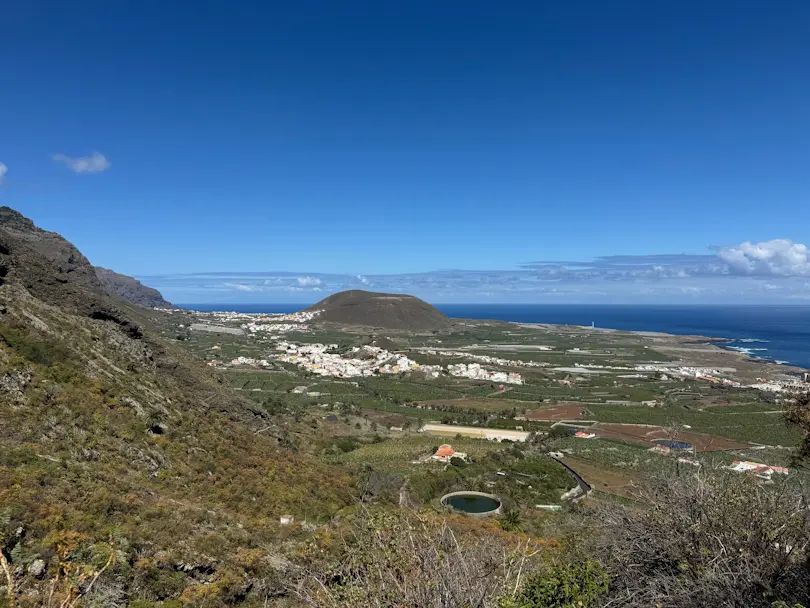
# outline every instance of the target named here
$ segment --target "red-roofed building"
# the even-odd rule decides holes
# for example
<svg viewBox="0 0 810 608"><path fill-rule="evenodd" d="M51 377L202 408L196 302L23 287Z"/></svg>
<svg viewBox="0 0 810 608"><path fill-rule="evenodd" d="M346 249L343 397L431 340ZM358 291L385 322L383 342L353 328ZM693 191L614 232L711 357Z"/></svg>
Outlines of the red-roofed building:
<svg viewBox="0 0 810 608"><path fill-rule="evenodd" d="M466 453L456 452L448 443L440 446L438 450L433 454L431 458L438 461L447 463L452 458L461 458L462 460L466 459Z"/></svg>

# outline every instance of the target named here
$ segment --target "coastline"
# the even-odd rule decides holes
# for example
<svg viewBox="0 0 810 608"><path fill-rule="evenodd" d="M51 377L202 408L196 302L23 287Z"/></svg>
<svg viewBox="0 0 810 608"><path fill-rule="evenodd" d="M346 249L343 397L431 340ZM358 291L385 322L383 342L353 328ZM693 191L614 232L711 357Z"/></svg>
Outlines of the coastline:
<svg viewBox="0 0 810 608"><path fill-rule="evenodd" d="M777 377L791 378L802 375L810 369L786 362L779 362L763 357L754 356L747 350L726 346L729 343L762 342L761 340L745 338L741 339L725 337L676 334L664 332L639 330L628 330L578 325L503 321L491 319L462 319L454 318L453 321L484 323L503 323L530 328L540 328L609 334L627 334L652 341L651 347L672 352L688 352L694 355L703 354L730 358L733 365L715 367L737 368L743 363L746 367L754 366L761 371ZM752 374L752 369L747 372Z"/></svg>

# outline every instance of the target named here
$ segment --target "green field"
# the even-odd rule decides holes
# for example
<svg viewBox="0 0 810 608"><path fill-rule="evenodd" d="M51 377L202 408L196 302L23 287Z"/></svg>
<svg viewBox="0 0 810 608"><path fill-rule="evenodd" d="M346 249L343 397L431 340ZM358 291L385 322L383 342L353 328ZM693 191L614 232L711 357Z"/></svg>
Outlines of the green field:
<svg viewBox="0 0 810 608"><path fill-rule="evenodd" d="M594 418L602 422L631 423L666 426L677 425L689 425L692 431L716 435L742 441L771 445L794 446L801 440L801 433L794 427L787 425L781 413L763 413L767 411L779 410L770 404L753 405L718 407L699 410L676 406L656 408L594 405L588 406Z"/></svg>

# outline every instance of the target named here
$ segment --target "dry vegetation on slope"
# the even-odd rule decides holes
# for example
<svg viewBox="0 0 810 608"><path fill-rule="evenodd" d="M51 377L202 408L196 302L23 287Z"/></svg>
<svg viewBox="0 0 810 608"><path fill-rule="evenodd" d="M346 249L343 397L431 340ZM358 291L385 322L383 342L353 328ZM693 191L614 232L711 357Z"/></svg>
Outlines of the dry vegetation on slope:
<svg viewBox="0 0 810 608"><path fill-rule="evenodd" d="M74 254L48 257L32 246L40 234L17 221L13 230L0 229L1 265L7 269L0 291L0 546L12 567L11 590L18 606L44 606L43 595L53 593L49 605L128 606L135 600L154 601L170 599L190 606L217 605L243 597L259 578L272 578L278 566L279 516L291 511L314 520L328 517L349 500L347 480L341 472L286 450L283 431L268 427L261 408L238 397L207 370L190 361L177 347L152 337L150 330L132 319L135 314L148 324L148 314L121 309L101 292L85 259ZM48 235L48 253L70 251L71 246ZM104 577L89 585L106 564Z"/></svg>

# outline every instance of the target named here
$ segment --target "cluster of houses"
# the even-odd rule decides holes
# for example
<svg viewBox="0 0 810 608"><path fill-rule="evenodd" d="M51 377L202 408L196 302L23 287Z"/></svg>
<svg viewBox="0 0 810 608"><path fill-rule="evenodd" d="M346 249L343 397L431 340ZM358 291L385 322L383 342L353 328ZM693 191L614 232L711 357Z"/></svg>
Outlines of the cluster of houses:
<svg viewBox="0 0 810 608"><path fill-rule="evenodd" d="M758 378L758 382L746 385L722 376L721 370L705 367L683 366L674 366L654 364L643 364L632 367L591 364L577 365L585 369L630 370L641 372L656 372L684 378L701 380L736 388L751 388L768 392L781 392L794 393L810 391L810 374L804 374L801 379L795 378L770 380L763 378Z"/></svg>
<svg viewBox="0 0 810 608"><path fill-rule="evenodd" d="M332 352L339 347L335 344L296 344L288 342L279 342L275 347L283 353L277 356L278 361L293 363L315 375L339 377L361 377L382 374L395 374L419 370L433 377L438 377L441 371L441 366L422 366L404 355L396 354L379 347L371 346L354 347L345 355Z"/></svg>
<svg viewBox="0 0 810 608"><path fill-rule="evenodd" d="M479 380L485 380L494 382L519 385L523 384L523 379L520 373L488 370L484 368L478 363L461 363L449 365L447 369L449 374L453 376Z"/></svg>
<svg viewBox="0 0 810 608"><path fill-rule="evenodd" d="M282 353L270 355L263 359L240 356L231 360L230 364L234 366L246 366L267 367L272 365L271 360L292 363L316 375L347 378L352 377L364 377L382 374L418 373L428 379L438 378L445 369L438 365L422 365L402 354L397 354L376 346L368 346L354 347L344 354L337 353L338 345L317 343L307 344L298 344L281 340L274 347ZM520 373L486 369L478 363L448 365L447 371L451 376L516 385L524 384Z"/></svg>
<svg viewBox="0 0 810 608"><path fill-rule="evenodd" d="M347 378L352 377L365 377L383 374L396 374L417 372L427 378L438 378L443 372L442 366L434 365L422 365L402 354L397 354L376 346L368 346L354 347L344 354L337 353L338 345L317 343L309 344L298 344L280 340L275 346L282 354L268 356L268 358L297 365L301 368L316 375ZM484 369L479 363L449 365L447 369L448 373L453 376L509 384L523 384L523 379L519 373ZM267 359L254 359L246 357L239 357L232 360L231 365L246 365L265 366L270 365Z"/></svg>
<svg viewBox="0 0 810 608"><path fill-rule="evenodd" d="M721 382L726 384L740 386L739 383L721 377L721 371L716 369L703 367L685 366L676 366L656 364L641 364L634 366L627 366L596 364L586 364L574 363L572 366L588 370L636 371L634 372L661 373L676 376ZM623 377L644 377L640 374L624 375Z"/></svg>
<svg viewBox="0 0 810 608"><path fill-rule="evenodd" d="M272 323L250 322L242 325L242 328L251 334L255 334L261 332L269 332L273 334L280 334L295 331L307 331L311 328L308 324L302 323L298 324L284 323Z"/></svg>
<svg viewBox="0 0 810 608"><path fill-rule="evenodd" d="M256 367L268 367L272 364L268 360L264 359L257 359L243 356L239 356L231 360L231 365L237 366L240 365L246 365Z"/></svg>
<svg viewBox="0 0 810 608"><path fill-rule="evenodd" d="M774 379L758 378L756 383L745 385L739 382L722 377L719 370L710 368L682 366L674 367L647 364L636 366L637 371L653 371L669 373L673 375L711 382L737 388L751 388L767 392L801 393L810 391L810 373L803 374L802 378L794 378Z"/></svg>
<svg viewBox="0 0 810 608"><path fill-rule="evenodd" d="M642 364L634 366L627 366L596 364L586 364L574 363L572 368L555 368L555 371L569 371L578 367L582 372L589 370L627 371L665 374L664 379L666 379L666 375L708 381L734 387L742 387L740 383L721 376L721 371L713 368L686 366L676 366L656 364ZM644 377L643 374L636 373L620 376L624 378L635 378Z"/></svg>
<svg viewBox="0 0 810 608"><path fill-rule="evenodd" d="M528 361L507 359L486 355L475 354L465 351L447 350L425 349L423 348L419 351L431 355L435 355L449 357L461 357L483 363L507 367L509 366L526 367L547 367L549 364L545 362ZM546 347L533 347L538 351Z"/></svg>
<svg viewBox="0 0 810 608"><path fill-rule="evenodd" d="M799 393L810 392L810 381L808 381L810 374L804 374L803 379L769 380L763 378L759 378L757 383L750 385L750 388L755 388L763 391L779 393Z"/></svg>
<svg viewBox="0 0 810 608"><path fill-rule="evenodd" d="M268 332L278 334L294 331L306 331L310 329L307 323L318 317L322 312L320 309L315 311L303 311L286 314L245 315L249 317L248 323L242 324L242 328L252 334L260 332Z"/></svg>
<svg viewBox="0 0 810 608"><path fill-rule="evenodd" d="M267 332L275 334L281 334L293 331L306 331L310 329L307 323L318 317L323 311L317 310L315 311L304 311L286 314L282 313L244 313L227 311L199 312L195 314L205 323L194 324L191 329L200 329L220 327L216 324L238 324L239 327L228 327L233 332L255 334L261 332Z"/></svg>

